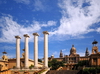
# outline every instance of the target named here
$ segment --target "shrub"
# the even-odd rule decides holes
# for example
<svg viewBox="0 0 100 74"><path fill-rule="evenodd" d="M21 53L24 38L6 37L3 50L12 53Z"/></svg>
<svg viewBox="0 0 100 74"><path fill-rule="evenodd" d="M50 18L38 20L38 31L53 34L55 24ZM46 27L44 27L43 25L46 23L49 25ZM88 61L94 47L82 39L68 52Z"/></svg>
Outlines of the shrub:
<svg viewBox="0 0 100 74"><path fill-rule="evenodd" d="M83 74L90 74L89 69L84 69L83 72Z"/></svg>
<svg viewBox="0 0 100 74"><path fill-rule="evenodd" d="M32 69L34 66L34 65L32 65L28 67L30 68L28 69Z"/></svg>

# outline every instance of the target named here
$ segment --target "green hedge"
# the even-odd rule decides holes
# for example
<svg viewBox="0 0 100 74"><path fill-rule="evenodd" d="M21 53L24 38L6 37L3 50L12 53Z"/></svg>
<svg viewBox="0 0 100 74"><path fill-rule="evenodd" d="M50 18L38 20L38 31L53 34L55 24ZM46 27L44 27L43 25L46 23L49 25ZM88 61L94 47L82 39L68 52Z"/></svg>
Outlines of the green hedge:
<svg viewBox="0 0 100 74"><path fill-rule="evenodd" d="M88 68L84 69L82 73L85 74L95 74L100 73L100 67L95 67L97 68Z"/></svg>

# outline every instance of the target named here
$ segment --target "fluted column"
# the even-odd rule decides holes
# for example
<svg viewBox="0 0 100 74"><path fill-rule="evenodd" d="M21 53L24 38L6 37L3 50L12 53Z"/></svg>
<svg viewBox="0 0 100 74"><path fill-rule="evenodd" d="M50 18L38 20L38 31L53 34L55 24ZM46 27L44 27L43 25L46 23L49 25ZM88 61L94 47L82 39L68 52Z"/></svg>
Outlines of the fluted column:
<svg viewBox="0 0 100 74"><path fill-rule="evenodd" d="M33 33L34 37L34 68L38 68L38 38L39 34L37 33Z"/></svg>
<svg viewBox="0 0 100 74"><path fill-rule="evenodd" d="M29 38L28 34L26 34L24 35L25 39L25 69L28 69L29 68L28 63L28 38Z"/></svg>
<svg viewBox="0 0 100 74"><path fill-rule="evenodd" d="M43 31L44 37L44 68L48 68L48 35L49 35L48 31Z"/></svg>
<svg viewBox="0 0 100 74"><path fill-rule="evenodd" d="M22 39L18 36L15 36L16 40L16 68L19 69L20 69L20 39Z"/></svg>

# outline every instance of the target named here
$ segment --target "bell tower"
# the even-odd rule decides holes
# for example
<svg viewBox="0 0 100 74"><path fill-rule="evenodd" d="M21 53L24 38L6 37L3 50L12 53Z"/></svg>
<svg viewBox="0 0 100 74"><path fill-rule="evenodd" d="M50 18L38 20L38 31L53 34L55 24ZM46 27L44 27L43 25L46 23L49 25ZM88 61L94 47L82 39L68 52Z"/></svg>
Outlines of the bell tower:
<svg viewBox="0 0 100 74"><path fill-rule="evenodd" d="M92 54L97 54L98 52L98 46L97 45L98 43L95 39L92 43L93 45L92 50Z"/></svg>
<svg viewBox="0 0 100 74"><path fill-rule="evenodd" d="M3 55L2 57L3 61L8 61L8 57L6 55L7 53L4 49L4 51L3 53L2 51Z"/></svg>

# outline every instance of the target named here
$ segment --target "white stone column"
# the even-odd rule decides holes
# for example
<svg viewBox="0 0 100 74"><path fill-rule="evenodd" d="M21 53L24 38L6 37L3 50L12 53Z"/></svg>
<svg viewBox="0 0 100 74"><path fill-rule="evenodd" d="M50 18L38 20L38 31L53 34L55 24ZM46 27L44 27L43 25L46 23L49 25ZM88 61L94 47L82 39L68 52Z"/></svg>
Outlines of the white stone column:
<svg viewBox="0 0 100 74"><path fill-rule="evenodd" d="M18 36L15 36L16 40L16 68L19 69L20 69L20 39L22 39Z"/></svg>
<svg viewBox="0 0 100 74"><path fill-rule="evenodd" d="M28 34L26 34L24 35L25 39L25 69L28 69L29 68L28 61L28 38L29 38Z"/></svg>
<svg viewBox="0 0 100 74"><path fill-rule="evenodd" d="M38 38L39 34L37 33L33 33L34 37L34 68L38 68Z"/></svg>
<svg viewBox="0 0 100 74"><path fill-rule="evenodd" d="M49 35L48 31L43 31L44 37L44 68L48 68L48 35Z"/></svg>

